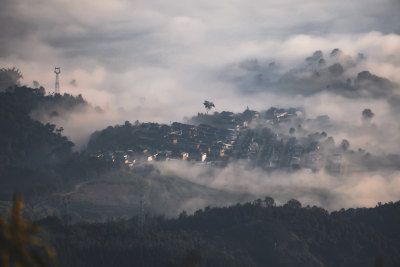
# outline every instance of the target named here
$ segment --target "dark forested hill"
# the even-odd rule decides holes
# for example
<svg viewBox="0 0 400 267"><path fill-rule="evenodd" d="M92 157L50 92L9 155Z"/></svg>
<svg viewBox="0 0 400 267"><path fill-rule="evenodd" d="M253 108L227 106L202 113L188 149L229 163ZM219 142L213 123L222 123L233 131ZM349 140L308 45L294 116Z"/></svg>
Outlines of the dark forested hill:
<svg viewBox="0 0 400 267"><path fill-rule="evenodd" d="M59 266L109 266L115 264L119 266L291 266L400 266L400 233L396 230L400 222L400 202L386 204L375 208L344 210L330 214L325 210L317 207L309 207L301 208L301 204L296 200L291 200L283 206L275 207L273 199L267 198L250 203L223 208L207 208L196 212L192 215L181 214L177 219L166 220L162 218L147 218L143 226L139 226L137 217L128 221L111 222L98 224L79 224L66 227L56 218L48 218L40 223L50 232L49 239L58 252Z"/></svg>
<svg viewBox="0 0 400 267"><path fill-rule="evenodd" d="M55 125L47 124L45 125L32 119L29 114L42 100L46 98L40 90L23 87L16 87L14 90L0 94L0 124L1 126L0 131L1 139L0 154L3 159L1 164L9 164L21 166L34 166L41 165L50 161L64 160L67 156L71 154L71 149L73 145L66 137L62 136L60 129L55 129Z"/></svg>
<svg viewBox="0 0 400 267"><path fill-rule="evenodd" d="M56 126L51 124L44 124L34 119L30 116L32 112L40 110L44 112L53 113L61 106L67 106L73 109L74 107L87 105L86 101L80 96L75 97L67 94L63 95L45 95L44 88L36 89L25 87L13 86L0 93L0 194L1 198L9 198L14 191L31 191L37 187L41 187L43 189L47 187L55 187L61 183L63 178L67 174L65 165L77 160L72 151L73 143L62 135L62 127L56 129Z"/></svg>
<svg viewBox="0 0 400 267"><path fill-rule="evenodd" d="M141 193L152 214L177 215L181 210L182 205L191 199L198 198L199 202L208 203L214 201L221 203L231 203L250 199L246 194L237 194L213 189L186 181L180 177L162 175L147 170L152 166L135 166L134 170L113 161L102 160L84 151L79 153L72 151L73 143L63 136L62 128L48 123L44 124L34 119L31 113L41 113L47 116L58 116L57 111L64 109L70 111L85 108L88 104L82 97L65 94L46 95L43 89L13 86L0 93L0 201L10 201L14 192L21 192L29 209L25 210L29 217L37 219L50 214L64 214L63 197L68 194L71 206L72 220L98 220L103 221L112 216L128 217L137 213ZM110 127L103 131L94 133L99 136L90 146L110 145L111 148L115 149L112 139L124 144L149 147L163 143L163 127L154 123L134 125L127 123L123 126ZM125 132L133 134L135 138L126 138ZM139 185L145 185L150 188L144 191ZM172 125L173 130L178 127L176 123ZM168 147L175 148L171 141ZM108 201L103 201L106 194Z"/></svg>

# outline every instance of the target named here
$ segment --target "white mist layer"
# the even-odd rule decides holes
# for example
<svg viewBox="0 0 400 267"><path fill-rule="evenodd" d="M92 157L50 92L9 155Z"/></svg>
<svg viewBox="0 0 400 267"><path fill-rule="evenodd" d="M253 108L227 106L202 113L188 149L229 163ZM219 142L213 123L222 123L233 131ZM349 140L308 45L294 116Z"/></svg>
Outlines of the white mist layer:
<svg viewBox="0 0 400 267"><path fill-rule="evenodd" d="M331 211L343 208L374 207L379 202L385 203L392 201L396 201L400 199L400 172L396 171L388 172L361 172L345 174L341 176L332 176L322 171L315 173L305 169L291 173L279 171L268 173L258 168L248 168L245 162L241 162L231 163L227 168L210 170L208 167L194 165L184 162L168 162L159 165L162 173L177 175L192 182L208 186L213 188L252 194L261 198L266 196L270 196L277 200L278 204L283 204L290 199L294 198L298 200L304 205L313 205L320 206ZM200 205L193 200L197 207Z"/></svg>

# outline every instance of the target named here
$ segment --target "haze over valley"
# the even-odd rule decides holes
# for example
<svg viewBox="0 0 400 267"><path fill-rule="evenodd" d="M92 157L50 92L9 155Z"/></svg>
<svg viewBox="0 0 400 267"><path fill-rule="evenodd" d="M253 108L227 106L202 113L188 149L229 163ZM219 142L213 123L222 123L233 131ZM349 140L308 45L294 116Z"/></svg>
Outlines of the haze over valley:
<svg viewBox="0 0 400 267"><path fill-rule="evenodd" d="M257 1L250 3L231 1L180 2L176 1L89 1L5 0L0 11L0 237L11 242L0 249L7 252L13 245L11 230L19 215L48 231L41 238L57 252L60 266L107 266L118 263L123 266L288 266L396 266L400 263L398 224L399 220L400 180L400 41L399 1L394 0L314 1ZM0 262L36 262L41 254L53 257L45 245L37 256L0 256Z"/></svg>

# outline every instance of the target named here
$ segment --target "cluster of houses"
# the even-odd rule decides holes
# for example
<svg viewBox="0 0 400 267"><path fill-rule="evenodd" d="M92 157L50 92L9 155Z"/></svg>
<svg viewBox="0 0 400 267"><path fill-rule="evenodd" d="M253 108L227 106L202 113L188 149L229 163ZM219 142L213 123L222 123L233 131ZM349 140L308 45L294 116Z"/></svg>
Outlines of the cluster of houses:
<svg viewBox="0 0 400 267"><path fill-rule="evenodd" d="M239 118L236 114L226 112L219 118L218 125L211 126L206 124L201 124L197 126L175 122L170 125L148 124L140 125L142 129L150 129L162 134L157 137L157 142L136 145L125 150L101 151L91 155L101 160L111 161L117 164L122 164L132 167L140 163L156 161L173 161L180 160L193 162L197 164L225 166L230 160L245 159L266 169L279 169L296 170L302 168L308 168L316 171L327 165L329 170L337 173L341 173L342 157L340 153L334 153L326 156L315 137L294 137L292 128L288 134L276 134L272 129L269 135L264 136L259 128L267 127L271 129L281 122L292 120L300 120L299 111L294 109L290 110L270 110L263 114L258 113L247 109Z"/></svg>
<svg viewBox="0 0 400 267"><path fill-rule="evenodd" d="M204 164L222 164L226 163L233 149L238 133L238 129L220 129L206 125L202 125L196 126L174 122L162 136L155 142L151 145L140 144L126 150L104 151L100 151L90 156L107 161L111 161L117 164L125 164L131 167L138 163L157 161L171 161L178 160L191 161Z"/></svg>
<svg viewBox="0 0 400 267"><path fill-rule="evenodd" d="M343 171L343 153L338 149L324 149L323 145L305 138L283 137L278 137L271 141L266 145L261 145L255 141L251 143L246 157L251 160L261 167L271 170L276 169L294 170L303 169L309 169L315 172L325 168L330 174L341 174Z"/></svg>

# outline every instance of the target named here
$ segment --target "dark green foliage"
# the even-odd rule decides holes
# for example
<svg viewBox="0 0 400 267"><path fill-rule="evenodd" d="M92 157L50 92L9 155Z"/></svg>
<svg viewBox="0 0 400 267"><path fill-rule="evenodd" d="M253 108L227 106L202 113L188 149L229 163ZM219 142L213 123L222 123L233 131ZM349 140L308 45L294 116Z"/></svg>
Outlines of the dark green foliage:
<svg viewBox="0 0 400 267"><path fill-rule="evenodd" d="M178 231L165 230L158 228L141 228L126 222L114 222L90 224L82 224L76 225L66 228L58 222L45 222L40 224L47 228L51 235L51 242L58 253L58 266L86 266L204 266L243 266L234 260L234 255L226 253L215 244L208 243L200 234L177 230ZM201 265L189 265L199 263Z"/></svg>
<svg viewBox="0 0 400 267"><path fill-rule="evenodd" d="M212 109L214 107L215 107L214 103L210 101L205 100L203 104L205 107L208 114L208 111Z"/></svg>
<svg viewBox="0 0 400 267"><path fill-rule="evenodd" d="M204 124L205 125L210 125L210 126L223 129L234 128L238 125L242 125L245 120L248 119L245 115L249 115L250 119L248 120L251 120L251 115L243 113L235 114L231 112L225 111L221 111L223 112L215 112L211 114L198 113L197 116L194 116L188 120L188 123L196 125Z"/></svg>
<svg viewBox="0 0 400 267"><path fill-rule="evenodd" d="M141 149L149 146L162 148L167 142L172 148L172 143L164 140L164 136L168 133L170 127L165 125L161 125L154 123L145 123L137 125L133 125L128 122L122 125L110 126L101 131L97 131L93 133L88 144L88 151L95 152L100 150L103 151L110 151L130 149Z"/></svg>
<svg viewBox="0 0 400 267"><path fill-rule="evenodd" d="M284 206L284 207L289 208L301 208L302 205L301 204L298 200L294 199L290 199Z"/></svg>
<svg viewBox="0 0 400 267"><path fill-rule="evenodd" d="M349 141L345 139L341 141L340 147L345 151L347 151L349 149L350 145Z"/></svg>
<svg viewBox="0 0 400 267"><path fill-rule="evenodd" d="M4 91L6 89L11 86L18 84L19 80L23 77L20 71L14 67L12 69L10 68L1 68L0 71L0 92Z"/></svg>
<svg viewBox="0 0 400 267"><path fill-rule="evenodd" d="M264 199L264 203L265 207L274 207L275 205L275 200L272 198L268 196L267 195Z"/></svg>
<svg viewBox="0 0 400 267"><path fill-rule="evenodd" d="M44 162L53 162L59 160L63 160L71 154L72 143L65 137L56 132L55 125L49 124L43 124L30 118L29 113L33 107L34 103L25 100L24 98L37 97L38 92L27 88L26 93L19 92L13 93L0 93L0 143L0 155L5 158L10 164L14 164L26 166L35 166Z"/></svg>
<svg viewBox="0 0 400 267"><path fill-rule="evenodd" d="M375 114L370 110L372 109L366 108L368 109L364 109L362 112L362 117L363 119L367 119L367 120L372 118L372 116L373 118Z"/></svg>
<svg viewBox="0 0 400 267"><path fill-rule="evenodd" d="M73 143L61 134L63 128L56 129L55 125L42 123L31 118L31 114L39 110L50 113L61 107L67 107L72 108L87 105L81 96L61 95L43 95L45 90L14 86L0 93L0 198L9 199L15 190L23 192L31 191L24 195L29 198L29 194L49 193L59 189L73 171L75 176L81 175L82 171L80 164L81 160L78 155L72 152Z"/></svg>
<svg viewBox="0 0 400 267"><path fill-rule="evenodd" d="M78 224L66 228L54 218L42 221L42 225L50 231L51 242L57 250L60 266L212 266L355 266L397 266L400 262L400 233L397 229L400 222L400 202L387 204L371 209L349 209L329 214L325 209L314 207L296 208L266 206L255 200L254 204L247 203L223 208L208 208L196 211L193 216L183 213L176 219L165 220L161 217L148 219L144 227L137 227L137 219L126 221L90 224Z"/></svg>

